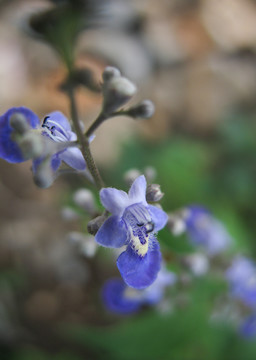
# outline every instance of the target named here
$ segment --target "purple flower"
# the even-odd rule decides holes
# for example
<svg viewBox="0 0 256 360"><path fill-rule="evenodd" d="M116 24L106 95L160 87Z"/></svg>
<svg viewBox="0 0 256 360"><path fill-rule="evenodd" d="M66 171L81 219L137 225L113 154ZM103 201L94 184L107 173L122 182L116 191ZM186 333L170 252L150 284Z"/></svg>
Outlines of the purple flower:
<svg viewBox="0 0 256 360"><path fill-rule="evenodd" d="M241 335L247 338L255 338L256 334L256 314L252 314L244 320L244 321L240 327L240 331Z"/></svg>
<svg viewBox="0 0 256 360"><path fill-rule="evenodd" d="M10 120L13 115L17 114L21 114L26 120L31 128L31 129L35 129L40 125L40 121L37 115L29 109L25 107L15 107L10 109L0 117L0 157L7 161L11 163L19 163L25 161L21 150L16 142L12 140L12 136L14 131L10 124Z"/></svg>
<svg viewBox="0 0 256 360"><path fill-rule="evenodd" d="M75 143L74 146L70 146L70 142L74 142L77 140L77 136L71 129L70 124L66 117L61 112L57 111L53 112L46 116L41 126L40 125L40 121L37 115L29 109L25 107L18 107L10 109L0 117L0 157L11 163L18 163L28 160L23 155L22 150L17 142L12 139L15 132L10 123L12 116L17 115L21 115L28 124L29 132L35 136L41 136L49 141L46 146L42 147L42 154L34 159L33 164L33 172L36 172L38 167L46 158L50 157L52 171L56 171L59 167L62 161L71 167L77 170L83 170L86 168L86 164L81 152ZM39 137L35 140L39 141Z"/></svg>
<svg viewBox="0 0 256 360"><path fill-rule="evenodd" d="M42 136L45 136L57 143L66 143L78 140L77 139L77 136L71 129L70 123L64 115L60 111L55 111L46 116L41 126L41 132ZM82 154L80 150L77 146L67 147L51 155L51 166L54 172L60 167L62 161L71 167L77 170L83 170L86 168L86 164ZM33 170L35 173L40 163L44 160L45 156L43 156L33 161Z"/></svg>
<svg viewBox="0 0 256 360"><path fill-rule="evenodd" d="M161 301L163 297L165 288L172 285L176 282L176 276L175 274L164 269L161 269L158 274L157 278L154 283L147 288L143 290L135 289L127 286L122 279L111 279L106 282L103 287L102 292L102 296L104 304L106 308L113 312L123 314L129 314L138 311L142 306L146 304L150 305L154 305Z"/></svg>
<svg viewBox="0 0 256 360"><path fill-rule="evenodd" d="M161 255L158 242L155 237L155 233L164 227L167 221L167 214L157 207L150 205L146 202L146 178L141 174L133 183L128 194L126 192L112 188L105 188L100 191L100 198L103 205L112 215L103 224L97 233L95 239L101 245L107 247L118 248L126 245L126 250L117 258L117 266L124 280L128 286L139 289L145 288L152 284L156 278L161 264Z"/></svg>
<svg viewBox="0 0 256 360"><path fill-rule="evenodd" d="M202 207L198 206L190 206L185 208L184 217L185 227L190 239L193 244L200 246L210 255L215 255L226 249L230 245L232 241L231 237L221 222L216 219L211 215L209 211Z"/></svg>
<svg viewBox="0 0 256 360"><path fill-rule="evenodd" d="M242 301L246 305L254 309L256 305L256 267L254 263L249 259L241 256L234 259L231 265L226 272L226 277L229 283L230 288L232 296Z"/></svg>

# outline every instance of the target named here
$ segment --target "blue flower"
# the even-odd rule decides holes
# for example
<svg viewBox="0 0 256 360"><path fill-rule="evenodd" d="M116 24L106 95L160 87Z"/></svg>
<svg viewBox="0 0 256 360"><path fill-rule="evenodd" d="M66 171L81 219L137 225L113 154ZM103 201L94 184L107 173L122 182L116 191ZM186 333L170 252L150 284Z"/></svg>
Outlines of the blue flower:
<svg viewBox="0 0 256 360"><path fill-rule="evenodd" d="M105 188L100 191L100 198L103 205L112 215L103 224L97 233L95 239L101 245L107 247L118 248L126 245L126 250L117 258L117 266L124 280L128 286L140 289L146 288L153 283L157 276L161 263L161 255L158 242L154 234L165 226L168 218L166 213L157 207L150 205L146 202L146 178L141 174L133 183L128 193L114 188Z"/></svg>
<svg viewBox="0 0 256 360"><path fill-rule="evenodd" d="M247 338L255 338L256 336L256 314L252 314L246 318L240 327L240 331L241 335Z"/></svg>
<svg viewBox="0 0 256 360"><path fill-rule="evenodd" d="M192 243L196 245L201 246L210 256L215 255L226 249L231 243L232 239L225 228L222 223L212 216L209 211L202 207L198 206L190 206L185 208L184 215L185 228L187 232Z"/></svg>
<svg viewBox="0 0 256 360"><path fill-rule="evenodd" d="M33 160L33 172L36 172L38 167L42 162L45 159L50 156L51 166L52 170L55 171L60 167L62 161L71 167L77 170L84 170L87 166L80 150L75 143L77 136L71 129L70 123L62 113L58 111L53 112L46 116L41 126L40 125L40 121L37 115L29 109L25 107L16 107L10 109L0 117L0 157L11 163L18 163L28 160L23 155L20 147L13 139L14 130L10 124L10 120L13 115L18 114L22 115L28 123L30 129L36 136L40 135L44 138L50 139L48 144L51 145L51 141L57 146L44 146L47 148L42 150L42 155ZM74 142L74 146L70 146L70 142Z"/></svg>
<svg viewBox="0 0 256 360"><path fill-rule="evenodd" d="M42 136L45 136L57 143L66 143L76 141L77 137L75 133L71 130L70 124L67 118L59 111L56 111L51 113L45 117L41 126L41 132ZM80 171L86 169L86 164L83 156L80 150L77 146L67 147L51 155L51 166L54 172L60 167L62 161L71 167L75 169ZM33 161L33 172L35 172L40 164L44 160L45 156L43 156Z"/></svg>
<svg viewBox="0 0 256 360"><path fill-rule="evenodd" d="M16 142L12 140L12 135L14 131L10 124L10 120L12 116L16 114L20 114L24 116L32 130L40 126L40 121L38 116L29 109L25 107L13 107L1 116L0 117L0 157L7 161L11 163L19 163L25 161L21 150Z"/></svg>
<svg viewBox="0 0 256 360"><path fill-rule="evenodd" d="M229 283L231 294L234 298L238 299L248 306L252 308L256 308L256 267L254 263L249 259L243 256L239 256L233 260L231 266L227 269L226 273L226 277Z"/></svg>
<svg viewBox="0 0 256 360"><path fill-rule="evenodd" d="M159 272L157 278L154 283L144 290L140 290L132 288L127 286L122 279L117 278L108 280L104 285L102 291L102 296L104 304L108 310L116 313L123 314L129 314L137 311L144 305L154 305L158 303L162 300L164 293L165 287L173 285L176 281L176 275L162 268Z"/></svg>

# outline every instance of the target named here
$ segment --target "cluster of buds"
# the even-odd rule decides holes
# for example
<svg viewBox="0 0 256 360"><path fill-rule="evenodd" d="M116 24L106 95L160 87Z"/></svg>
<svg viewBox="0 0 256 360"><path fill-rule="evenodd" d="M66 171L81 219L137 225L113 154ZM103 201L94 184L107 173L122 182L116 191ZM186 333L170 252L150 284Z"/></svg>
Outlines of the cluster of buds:
<svg viewBox="0 0 256 360"><path fill-rule="evenodd" d="M103 104L102 113L105 115L110 116L124 105L131 100L136 93L137 89L135 85L128 79L122 76L120 72L117 68L108 66L105 69L102 76L103 82L102 87L103 99ZM153 103L149 100L145 100L140 103L134 106L129 108L123 112L123 114L134 118L150 118L154 113L154 107Z"/></svg>

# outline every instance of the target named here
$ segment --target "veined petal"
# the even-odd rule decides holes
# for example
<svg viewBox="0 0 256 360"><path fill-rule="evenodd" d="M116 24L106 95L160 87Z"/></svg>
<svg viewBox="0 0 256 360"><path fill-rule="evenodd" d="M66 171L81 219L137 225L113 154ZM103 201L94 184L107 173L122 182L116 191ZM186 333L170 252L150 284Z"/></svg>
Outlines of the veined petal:
<svg viewBox="0 0 256 360"><path fill-rule="evenodd" d="M62 112L58 111L53 111L55 112L52 112L47 115L49 118L49 120L53 121L60 125L65 131L71 131L71 128L70 123L67 118Z"/></svg>
<svg viewBox="0 0 256 360"><path fill-rule="evenodd" d="M105 188L100 191L100 197L102 205L111 213L114 215L119 215L117 216L121 217L126 207L130 205L130 201L128 196L127 193L121 190L118 190L114 188Z"/></svg>
<svg viewBox="0 0 256 360"><path fill-rule="evenodd" d="M135 179L135 180L131 186L128 194L131 201L135 203L138 203L142 202L144 204L142 205L147 205L146 200L146 189L147 185L146 180L144 175L142 175Z"/></svg>
<svg viewBox="0 0 256 360"><path fill-rule="evenodd" d="M68 148L64 151L58 154L59 159L63 161L68 165L73 168L77 170L84 170L86 167L86 163L82 154L80 150L76 147L71 147L69 148Z"/></svg>
<svg viewBox="0 0 256 360"><path fill-rule="evenodd" d="M141 300L134 299L125 297L125 290L127 287L125 283L120 279L111 279L104 284L102 291L102 295L105 306L111 311L122 314L128 314L137 311L141 305Z"/></svg>
<svg viewBox="0 0 256 360"><path fill-rule="evenodd" d="M116 248L122 247L125 243L127 239L128 233L127 229L125 225L124 221L117 216L110 216L103 224L98 231L95 237L96 242L103 246L107 247Z"/></svg>
<svg viewBox="0 0 256 360"><path fill-rule="evenodd" d="M138 255L129 247L118 257L117 262L117 266L119 270L121 275L128 286L138 289L143 289L149 286L156 280L161 264L161 254L159 248L159 244L156 242L153 247L148 250L147 254L143 257Z"/></svg>
<svg viewBox="0 0 256 360"><path fill-rule="evenodd" d="M152 222L154 223L154 231L156 231L156 232L160 230L166 225L168 218L167 214L162 210L155 206L149 205L148 204L148 209L150 214L152 218Z"/></svg>

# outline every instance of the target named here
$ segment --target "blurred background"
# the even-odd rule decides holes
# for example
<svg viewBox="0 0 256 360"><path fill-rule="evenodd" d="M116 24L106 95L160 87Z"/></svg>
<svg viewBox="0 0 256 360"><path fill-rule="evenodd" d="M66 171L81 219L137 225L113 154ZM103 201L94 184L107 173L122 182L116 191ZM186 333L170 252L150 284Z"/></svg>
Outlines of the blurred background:
<svg viewBox="0 0 256 360"><path fill-rule="evenodd" d="M97 90L104 67L110 65L118 67L124 75L137 84L139 90L135 100L151 99L155 103L156 111L152 119L137 121L127 118L115 118L102 124L92 145L92 151L107 185L128 190L122 175L131 168L142 170L152 165L158 174L154 182L161 184L165 196L161 204L169 212L192 203L202 204L208 208L224 223L234 240L230 253L217 261L225 267L235 253L242 253L256 259L255 223L256 173L256 0L117 0L99 1L95 3L97 12L83 14L88 24L80 34L74 51L77 68L86 68L92 76L86 87L78 87L76 94L80 117L86 126L90 125L100 111L102 96ZM223 273L214 265L211 273L204 277L182 285L169 294L169 303L155 309L147 308L132 316L117 316L106 311L101 301L100 290L105 280L118 273L112 252L102 248L91 259L69 242L67 234L73 231L85 232L89 216L85 212L80 218L67 213L62 209L77 210L72 199L74 191L85 186L84 179L78 175L68 175L58 179L50 189L38 189L33 182L29 162L12 165L0 159L0 359L27 360L55 359L64 360L94 359L201 360L254 360L256 355L256 341L244 339L238 334L236 326L236 311L230 306L225 307L227 291ZM0 0L0 114L14 106L27 106L42 118L51 111L59 110L70 118L68 97L60 88L66 77L66 69L58 53L43 40L31 25L31 19L60 5L66 1L26 0ZM164 256L169 267L180 273L176 260L193 250L184 239L173 237L168 230L163 230L158 236Z"/></svg>

